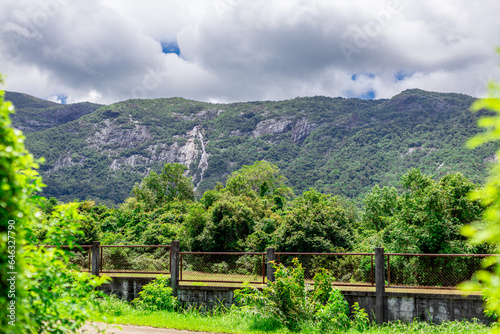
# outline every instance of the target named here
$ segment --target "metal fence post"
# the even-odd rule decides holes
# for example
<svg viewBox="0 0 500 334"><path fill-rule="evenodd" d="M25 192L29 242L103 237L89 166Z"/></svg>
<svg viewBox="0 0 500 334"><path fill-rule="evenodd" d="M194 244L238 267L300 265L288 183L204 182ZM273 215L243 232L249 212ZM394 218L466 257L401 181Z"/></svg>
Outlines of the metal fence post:
<svg viewBox="0 0 500 334"><path fill-rule="evenodd" d="M384 322L384 312L385 278L385 274L384 248L378 246L375 250L375 274L376 296L376 305L375 314L376 322L380 324Z"/></svg>
<svg viewBox="0 0 500 334"><path fill-rule="evenodd" d="M94 241L92 245L92 275L99 276L100 268L100 242L98 241Z"/></svg>
<svg viewBox="0 0 500 334"><path fill-rule="evenodd" d="M266 259L267 257L266 266L266 276L268 281L273 282L275 281L275 270L273 266L275 259L275 248L271 247L270 246L267 250ZM273 263L270 262L273 261Z"/></svg>
<svg viewBox="0 0 500 334"><path fill-rule="evenodd" d="M179 272L180 268L179 264L179 252L180 248L179 241L172 241L171 244L171 268L170 272L171 276L171 287L173 291L172 291L174 296L177 296L178 283L179 277Z"/></svg>

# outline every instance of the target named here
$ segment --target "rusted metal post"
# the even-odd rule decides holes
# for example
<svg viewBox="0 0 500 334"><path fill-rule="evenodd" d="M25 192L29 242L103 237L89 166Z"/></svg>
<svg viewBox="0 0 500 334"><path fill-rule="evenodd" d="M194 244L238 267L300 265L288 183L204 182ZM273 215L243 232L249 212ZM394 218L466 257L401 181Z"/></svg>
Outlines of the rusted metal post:
<svg viewBox="0 0 500 334"><path fill-rule="evenodd" d="M268 281L273 282L275 281L275 274L273 265L275 260L275 248L271 247L270 247L266 249L268 250L266 255L267 259L266 264L267 262L266 269L266 276Z"/></svg>
<svg viewBox="0 0 500 334"><path fill-rule="evenodd" d="M100 242L98 241L94 241L92 245L92 275L99 276L100 268Z"/></svg>
<svg viewBox="0 0 500 334"><path fill-rule="evenodd" d="M391 283L390 265L390 255L387 255L387 282L388 282L387 286L390 287Z"/></svg>
<svg viewBox="0 0 500 334"><path fill-rule="evenodd" d="M371 285L374 286L374 262L373 255L369 256L371 257Z"/></svg>
<svg viewBox="0 0 500 334"><path fill-rule="evenodd" d="M172 291L174 296L177 296L178 285L180 264L179 261L179 252L180 248L179 241L172 241L171 246L171 287L173 291Z"/></svg>
<svg viewBox="0 0 500 334"><path fill-rule="evenodd" d="M182 281L183 277L182 275L183 271L183 255L181 252L180 257L180 281Z"/></svg>
<svg viewBox="0 0 500 334"><path fill-rule="evenodd" d="M376 300L375 317L376 322L380 324L384 322L384 306L385 284L385 276L384 263L385 265L384 256L384 248L378 246L375 250L375 274L376 296Z"/></svg>

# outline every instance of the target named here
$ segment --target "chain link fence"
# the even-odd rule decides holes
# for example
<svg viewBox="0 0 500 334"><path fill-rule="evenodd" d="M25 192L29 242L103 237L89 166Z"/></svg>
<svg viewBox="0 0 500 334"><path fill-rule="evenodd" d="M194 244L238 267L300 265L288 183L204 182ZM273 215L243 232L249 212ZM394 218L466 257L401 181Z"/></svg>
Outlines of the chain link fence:
<svg viewBox="0 0 500 334"><path fill-rule="evenodd" d="M170 245L100 245L100 273L125 273L148 274L170 274Z"/></svg>
<svg viewBox="0 0 500 334"><path fill-rule="evenodd" d="M232 252L179 252L180 260L180 275L179 280L186 282L214 282L219 283L223 282L232 283L239 283L248 282L252 284L261 284L265 282L266 264L266 253L258 252L248 252L244 253Z"/></svg>
<svg viewBox="0 0 500 334"><path fill-rule="evenodd" d="M470 280L476 271L482 269L481 263L485 257L493 255L481 254L415 254L393 253L386 253L386 286L392 288L418 288L447 289L454 289L461 283Z"/></svg>
<svg viewBox="0 0 500 334"><path fill-rule="evenodd" d="M52 248L56 247L66 251L66 252L69 257L69 261L68 265L70 269L78 271L87 272L91 272L91 260L92 254L91 250L92 246L88 245L76 245L72 247L65 245L56 246L50 245L45 245L41 246L35 246L37 247Z"/></svg>
<svg viewBox="0 0 500 334"><path fill-rule="evenodd" d="M482 261L489 256L500 256L496 254L426 254L384 253L385 287L392 288L442 289L456 289L458 285L471 279L475 272L482 269ZM265 252L178 252L180 268L179 280L185 282L239 283L264 284L266 279L267 258ZM275 263L287 266L291 265L293 258L297 258L304 269L304 277L307 283L313 284L313 277L324 268L328 270L335 279L334 285L343 286L375 286L375 274L374 253L314 253L274 252ZM99 245L100 273L156 274L170 274L171 254L171 245ZM69 265L72 270L91 272L92 245L75 245L70 250L68 246L42 246L47 248L58 247L66 250L69 257Z"/></svg>
<svg viewBox="0 0 500 334"><path fill-rule="evenodd" d="M276 262L287 266L291 265L293 258L297 258L302 265L304 272L304 277L307 283L313 284L313 277L323 268L328 270L335 279L335 285L356 286L374 286L374 253L302 253L276 252Z"/></svg>

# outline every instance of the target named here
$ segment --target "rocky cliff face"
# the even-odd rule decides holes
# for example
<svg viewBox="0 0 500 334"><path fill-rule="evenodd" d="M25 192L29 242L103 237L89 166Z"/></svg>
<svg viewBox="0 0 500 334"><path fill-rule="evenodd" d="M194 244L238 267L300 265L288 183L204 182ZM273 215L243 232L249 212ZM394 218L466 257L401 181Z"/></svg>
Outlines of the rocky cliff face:
<svg viewBox="0 0 500 334"><path fill-rule="evenodd" d="M304 117L295 124L292 130L292 142L297 143L304 141L311 133L318 126L315 124L311 124L308 120L308 119Z"/></svg>
<svg viewBox="0 0 500 334"><path fill-rule="evenodd" d="M262 121L257 124L256 129L252 132L252 136L256 138L266 134L270 134L274 135L289 132L291 132L291 139L293 143L299 143L305 140L311 133L314 129L318 127L316 124L311 124L306 117L304 117L294 123L291 118L275 119L269 119Z"/></svg>
<svg viewBox="0 0 500 334"><path fill-rule="evenodd" d="M187 174L191 174L198 184L202 181L204 172L208 167L208 159L209 155L206 151L205 146L206 142L203 135L204 131L200 126L196 126L184 135L176 137L186 142L182 145L177 141L170 145L165 144L151 135L149 127L138 123L130 118L130 123L120 125L114 120L106 119L94 126L96 130L94 134L86 139L88 147L108 156L111 160L108 168L112 171L117 171L126 166L135 167L142 166L146 167L144 174L149 173L149 166L156 162L163 164L168 163L180 163L188 167ZM72 163L67 153L63 153L57 161L53 171L63 167L70 167ZM127 150L135 149L143 146L142 153L126 155ZM214 113L204 111L199 114L202 118L211 115L217 115L218 110ZM196 172L190 173L192 167L196 167Z"/></svg>

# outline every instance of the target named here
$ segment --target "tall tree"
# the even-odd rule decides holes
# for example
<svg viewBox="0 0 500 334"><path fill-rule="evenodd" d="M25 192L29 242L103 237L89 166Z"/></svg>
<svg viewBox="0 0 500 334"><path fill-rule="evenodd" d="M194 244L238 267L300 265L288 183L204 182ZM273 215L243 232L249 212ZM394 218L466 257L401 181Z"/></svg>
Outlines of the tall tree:
<svg viewBox="0 0 500 334"><path fill-rule="evenodd" d="M286 213L283 219L282 225L276 230L276 246L278 250L288 252L329 252L339 248L347 249L351 248L351 239L352 237L351 222L346 211L338 202L338 197L334 197L320 193L314 189L310 189L294 200L290 208Z"/></svg>
<svg viewBox="0 0 500 334"><path fill-rule="evenodd" d="M146 209L152 210L174 200L186 201L190 201L194 200L194 190L191 178L184 176L184 172L188 169L184 165L176 163L166 163L160 175L153 171L149 175L143 179L141 183L134 186L132 192L135 196L138 202Z"/></svg>

